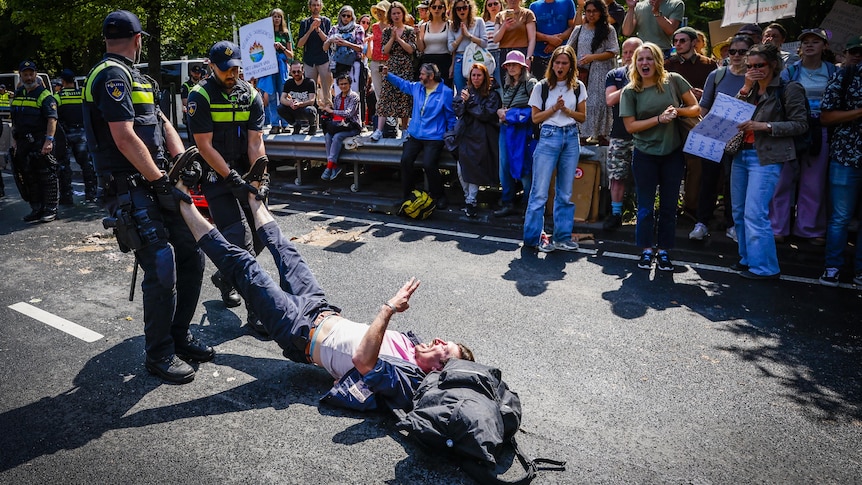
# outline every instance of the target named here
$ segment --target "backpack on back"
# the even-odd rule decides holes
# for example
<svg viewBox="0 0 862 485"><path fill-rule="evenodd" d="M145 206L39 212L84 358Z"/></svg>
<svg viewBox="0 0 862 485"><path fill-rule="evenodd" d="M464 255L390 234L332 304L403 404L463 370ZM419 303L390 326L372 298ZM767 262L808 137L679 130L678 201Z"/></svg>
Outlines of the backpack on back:
<svg viewBox="0 0 862 485"><path fill-rule="evenodd" d="M529 483L536 475L539 463L553 465L548 469L565 470L565 462L538 458L530 461L517 447L514 437L520 426L522 411L519 397L502 381L500 370L470 361L452 358L442 370L429 373L414 394L412 411L408 413L398 410L394 412L400 421L395 425L430 450L443 451L461 460L461 465L468 474L480 483ZM498 479L494 471L505 445L511 445L526 472L526 476L514 482L509 482Z"/></svg>

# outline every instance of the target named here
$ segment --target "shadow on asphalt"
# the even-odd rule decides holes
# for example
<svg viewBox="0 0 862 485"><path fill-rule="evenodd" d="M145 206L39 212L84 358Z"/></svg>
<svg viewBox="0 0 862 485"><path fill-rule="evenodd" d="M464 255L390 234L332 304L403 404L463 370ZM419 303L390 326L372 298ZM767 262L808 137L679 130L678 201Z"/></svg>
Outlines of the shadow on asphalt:
<svg viewBox="0 0 862 485"><path fill-rule="evenodd" d="M627 320L635 320L650 311L662 311L675 307L683 307L721 325L715 329L735 335L739 345L721 346L714 349L736 355L739 359L752 365L765 377L776 380L786 389L785 398L799 406L811 419L825 421L843 421L859 423L862 418L862 380L859 375L860 352L862 348L862 329L859 324L858 307L848 303L848 299L859 299L858 290L825 288L821 286L784 281L748 281L735 274L706 271L699 284L689 280L684 283L675 282L674 277L681 273L698 270L677 266L675 273L651 272L638 269L633 262L623 265L597 257L596 262L604 265L602 272L617 276L621 283L619 288L602 294L614 315Z"/></svg>

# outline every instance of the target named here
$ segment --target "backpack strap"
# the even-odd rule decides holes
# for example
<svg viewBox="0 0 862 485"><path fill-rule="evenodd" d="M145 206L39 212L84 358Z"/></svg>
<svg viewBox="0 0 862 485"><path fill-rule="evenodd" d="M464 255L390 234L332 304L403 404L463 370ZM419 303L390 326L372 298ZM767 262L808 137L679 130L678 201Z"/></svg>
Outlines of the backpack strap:
<svg viewBox="0 0 862 485"><path fill-rule="evenodd" d="M716 71L714 78L714 86L718 87L718 85L726 74L728 68L726 67L719 67Z"/></svg>
<svg viewBox="0 0 862 485"><path fill-rule="evenodd" d="M509 440L509 444L513 447L515 454L524 470L525 474L521 477L516 479L510 480L501 479L494 473L494 469L489 467L474 460L463 460L460 467L472 478L479 483L483 484L498 485L528 485L537 475L538 471L565 471L566 462L542 458L531 459L520 450L514 437ZM551 465L541 467L538 465Z"/></svg>

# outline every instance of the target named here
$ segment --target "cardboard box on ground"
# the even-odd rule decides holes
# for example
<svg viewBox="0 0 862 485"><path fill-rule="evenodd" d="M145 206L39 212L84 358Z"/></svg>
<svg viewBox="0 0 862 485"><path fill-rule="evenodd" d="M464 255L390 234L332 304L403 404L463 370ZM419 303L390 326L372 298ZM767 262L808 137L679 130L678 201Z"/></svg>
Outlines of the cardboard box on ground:
<svg viewBox="0 0 862 485"><path fill-rule="evenodd" d="M589 160L581 159L578 164L576 175L573 185L571 201L575 203L574 221L579 222L597 222L599 212L601 171L601 163L596 160ZM552 177L548 194L548 199L545 209L545 214L550 217L553 213L553 202L555 195L556 173Z"/></svg>

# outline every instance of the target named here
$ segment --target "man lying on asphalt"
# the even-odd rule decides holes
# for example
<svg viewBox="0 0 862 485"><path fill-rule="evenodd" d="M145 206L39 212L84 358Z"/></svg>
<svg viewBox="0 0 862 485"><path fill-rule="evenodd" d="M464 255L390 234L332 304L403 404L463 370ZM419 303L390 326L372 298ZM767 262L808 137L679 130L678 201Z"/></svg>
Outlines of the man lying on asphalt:
<svg viewBox="0 0 862 485"><path fill-rule="evenodd" d="M180 202L180 211L199 246L221 272L237 282L237 289L256 311L269 334L283 350L284 356L296 362L313 364L325 369L340 382L322 399L336 405L358 409L374 409L379 401L393 409L410 409L413 393L427 372L441 369L450 358L473 359L472 352L462 344L435 338L430 344L422 343L413 335L387 329L392 315L409 309L409 300L421 283L413 277L397 291L396 295L381 305L380 311L370 325L353 322L341 316L340 309L330 304L311 271L293 244L286 239L266 206L250 192L248 198L259 236L272 253L279 272L279 283L275 282L246 250L231 244L188 202ZM188 191L182 180L176 185L183 193Z"/></svg>

